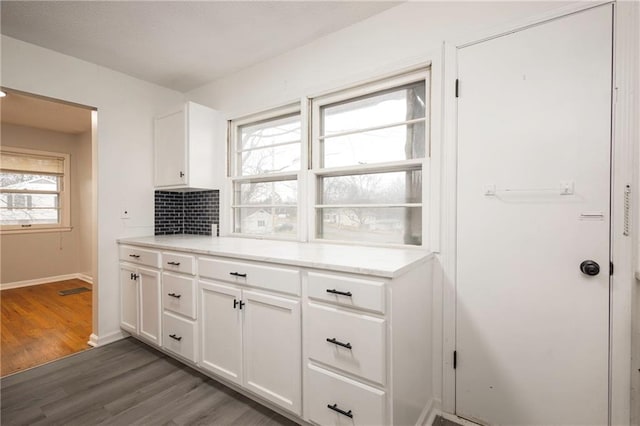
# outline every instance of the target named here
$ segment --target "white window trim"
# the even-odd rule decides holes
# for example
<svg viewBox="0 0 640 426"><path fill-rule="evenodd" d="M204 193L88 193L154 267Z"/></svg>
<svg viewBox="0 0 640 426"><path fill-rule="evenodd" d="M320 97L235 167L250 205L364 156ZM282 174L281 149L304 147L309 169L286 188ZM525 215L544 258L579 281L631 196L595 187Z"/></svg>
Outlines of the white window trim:
<svg viewBox="0 0 640 426"><path fill-rule="evenodd" d="M413 250L427 250L436 253L440 251L441 191L441 179L440 175L442 158L443 116L442 110L444 87L442 83L443 61L443 49L440 47L425 54L421 61L410 60L395 67L390 66L381 72L347 82L348 79L333 88L302 96L298 102L288 102L260 113L244 115L237 119L229 120L227 135L227 158L228 176L225 186L226 196L221 198L221 236L256 239L282 240L291 241L291 239L270 235L263 236L259 235L234 233L234 219L232 210L234 185L232 175L235 170L232 151L235 135L232 123L240 125L273 117L291 112L300 111L302 131L301 138L301 170L298 174L298 241L303 242L336 244L352 246L396 247ZM430 74L429 121L430 149L424 159L410 160L422 163L423 184L422 189L422 246L411 245L315 239L315 216L316 182L317 176L323 173L329 173L329 169L322 170L311 164L311 152L318 152L312 141L312 129L317 129L317 124L312 121L317 119L317 114L312 114L312 99L336 97L345 92L355 93L354 90L362 90L361 95L403 84L401 78L406 77L405 83L415 80L414 73Z"/></svg>
<svg viewBox="0 0 640 426"><path fill-rule="evenodd" d="M430 167L434 143L440 143L434 141L435 132L439 131L439 123L434 122L441 116L434 116L434 84L433 69L431 61L419 69L399 74L388 76L382 79L368 81L334 92L318 96L310 100L310 108L311 122L310 131L312 159L311 168L308 172L307 195L307 214L309 218L307 225L308 241L314 243L323 243L380 247L393 247L424 250L430 248L432 241L431 232L438 232L431 224L430 219L432 204L435 200L430 199L430 187L439 182L433 182ZM425 145L425 158L404 160L384 163L326 168L321 168L320 140L325 138L320 137L320 110L323 106L394 88L417 81L422 79L426 81L429 103L425 118L429 124L428 133L430 144ZM389 243L361 242L345 240L326 239L317 237L317 228L316 209L321 205L316 203L317 197L317 182L319 177L345 175L351 172L361 173L368 172L389 172L408 169L422 170L423 181L422 188L422 200L419 204L422 208L422 245L416 245ZM415 203L404 203L407 205Z"/></svg>
<svg viewBox="0 0 640 426"><path fill-rule="evenodd" d="M71 211L70 194L71 190L70 165L70 155L67 153L62 153L50 151L45 151L5 146L1 150L7 152L12 152L42 156L64 158L64 167L62 183L62 189L59 193L59 200L60 222L57 224L32 224L27 227L20 225L0 225L0 235L5 235L27 233L67 232L72 230L71 223Z"/></svg>
<svg viewBox="0 0 640 426"><path fill-rule="evenodd" d="M227 193L226 201L228 205L224 207L228 215L228 226L224 235L242 238L290 241L303 241L305 224L303 212L304 208L303 199L301 195L304 183L302 171L306 169L307 160L306 153L307 139L303 114L299 103L289 103L284 106L271 109L267 111L249 115L235 119L229 120L228 138L227 145L229 171L226 185ZM243 176L239 174L237 155L237 129L241 126L293 114L300 114L301 126L301 154L300 161L301 169L287 172L270 173L257 175ZM250 182L269 182L285 180L294 180L298 182L298 199L296 205L282 205L282 207L297 207L297 236L288 236L269 234L264 235L235 232L235 208L247 206L235 204L235 183ZM260 205L253 206L249 207L260 207Z"/></svg>

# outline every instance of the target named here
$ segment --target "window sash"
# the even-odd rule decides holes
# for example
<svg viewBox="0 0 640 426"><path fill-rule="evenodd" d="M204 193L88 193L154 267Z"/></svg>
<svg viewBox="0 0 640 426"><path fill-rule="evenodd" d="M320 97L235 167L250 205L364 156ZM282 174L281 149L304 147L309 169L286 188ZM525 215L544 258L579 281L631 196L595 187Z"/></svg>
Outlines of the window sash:
<svg viewBox="0 0 640 426"><path fill-rule="evenodd" d="M390 211L404 211L405 220L401 224L405 237L387 241L377 241L364 231L362 243L372 245L419 247L425 245L425 232L426 224L424 210L428 204L427 189L428 183L423 180L428 178L427 166L430 154L430 100L431 96L430 83L431 70L427 69L322 96L312 100L311 107L312 124L311 128L312 142L312 183L314 202L310 207L313 218L310 222L309 235L313 241L354 244L359 242L347 233L336 233L330 237L325 237L325 213L335 214L350 209L364 211L369 208L372 216L376 216L376 212L383 216ZM336 138L402 126L413 125L424 122L424 156L376 163L324 167L324 142ZM392 92L420 81L425 82L424 116L401 121L397 121L327 134L323 134L323 107L341 104L345 105L367 97L375 97L377 93ZM393 172L397 171L421 171L422 179L420 184L421 202L397 202L343 203L339 204L324 203L322 199L322 177L338 177L362 174Z"/></svg>
<svg viewBox="0 0 640 426"><path fill-rule="evenodd" d="M0 196L7 204L0 206L4 222L0 222L0 232L17 232L34 231L46 229L61 229L70 227L70 207L68 187L69 173L69 155L65 154L31 150L18 148L5 148L0 151L0 159L1 163L0 172L8 174L43 177L48 176L55 178L56 189L37 189L20 185L29 181L19 182L10 186L17 186L13 188L0 188ZM46 217L38 217L47 211L55 212ZM24 202L15 202L20 196L24 197Z"/></svg>

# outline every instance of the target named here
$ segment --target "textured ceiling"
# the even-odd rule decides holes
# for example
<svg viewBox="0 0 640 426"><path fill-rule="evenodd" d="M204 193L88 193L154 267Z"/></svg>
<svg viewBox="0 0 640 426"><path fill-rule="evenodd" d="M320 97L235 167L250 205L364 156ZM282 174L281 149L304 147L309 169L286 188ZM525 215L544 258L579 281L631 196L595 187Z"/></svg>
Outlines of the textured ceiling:
<svg viewBox="0 0 640 426"><path fill-rule="evenodd" d="M1 30L2 34L98 64L182 92L198 87L220 77L280 54L381 12L400 3L383 1L90 1L15 1L1 0Z"/></svg>

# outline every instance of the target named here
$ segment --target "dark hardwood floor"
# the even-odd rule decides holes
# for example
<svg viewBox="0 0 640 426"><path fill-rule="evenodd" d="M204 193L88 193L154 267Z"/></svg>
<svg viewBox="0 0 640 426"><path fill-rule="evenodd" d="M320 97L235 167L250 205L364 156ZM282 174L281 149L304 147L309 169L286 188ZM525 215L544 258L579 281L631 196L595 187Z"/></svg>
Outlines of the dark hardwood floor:
<svg viewBox="0 0 640 426"><path fill-rule="evenodd" d="M1 359L0 375L2 376L51 361L67 355L88 349L88 343L92 330L92 292L88 292L64 296L59 295L57 291L79 287L92 287L83 281L74 279L52 283L4 290L0 291L1 321L0 333Z"/></svg>
<svg viewBox="0 0 640 426"><path fill-rule="evenodd" d="M128 338L105 346L78 353L54 362L8 376L0 379L1 425L95 425L99 424L130 425L294 425L295 423L198 372L149 347L132 338Z"/></svg>

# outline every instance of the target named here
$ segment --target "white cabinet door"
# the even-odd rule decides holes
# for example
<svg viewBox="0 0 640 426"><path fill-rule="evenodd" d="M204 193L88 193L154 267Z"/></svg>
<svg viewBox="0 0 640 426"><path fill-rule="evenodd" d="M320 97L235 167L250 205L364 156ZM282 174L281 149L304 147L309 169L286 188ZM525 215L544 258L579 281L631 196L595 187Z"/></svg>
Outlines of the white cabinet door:
<svg viewBox="0 0 640 426"><path fill-rule="evenodd" d="M136 273L136 268L125 264L120 264L120 324L121 328L133 334L138 334L138 282L133 278Z"/></svg>
<svg viewBox="0 0 640 426"><path fill-rule="evenodd" d="M240 308L241 290L231 287L202 281L199 283L200 301L200 311L199 315L201 348L200 359L201 367L236 383L241 385L242 352L241 348L242 342L242 321Z"/></svg>
<svg viewBox="0 0 640 426"><path fill-rule="evenodd" d="M186 159L187 151L186 116L184 108L171 114L160 117L155 119L154 133L155 147L155 185L158 187L166 186L181 185L187 182L187 164Z"/></svg>
<svg viewBox="0 0 640 426"><path fill-rule="evenodd" d="M160 345L161 327L161 309L160 286L160 273L154 270L143 268L137 268L139 287L139 302L140 320L139 335L144 338L157 345Z"/></svg>
<svg viewBox="0 0 640 426"><path fill-rule="evenodd" d="M243 300L245 304L243 308L244 322L243 326L244 386L264 398L300 416L301 410L301 328L300 301L280 297L252 291L243 291Z"/></svg>

